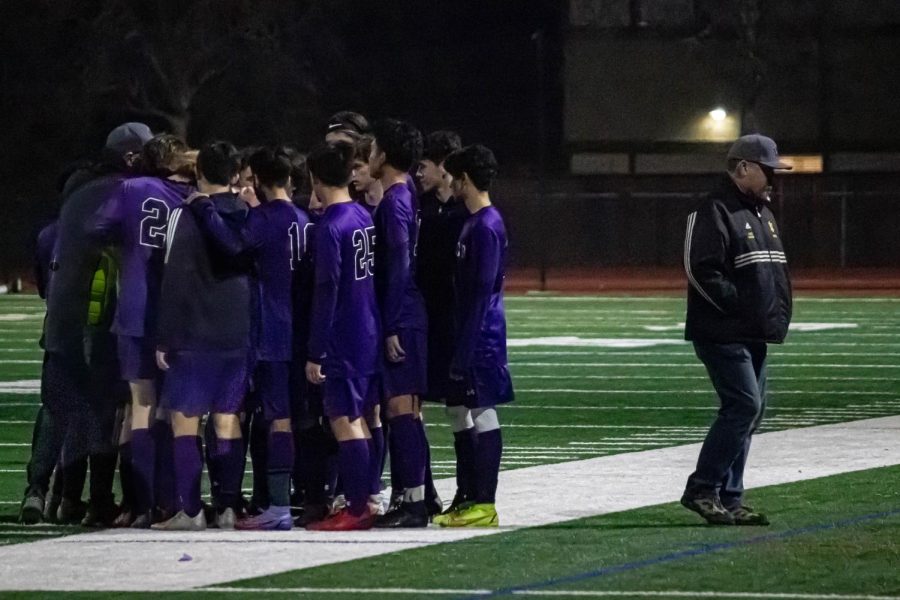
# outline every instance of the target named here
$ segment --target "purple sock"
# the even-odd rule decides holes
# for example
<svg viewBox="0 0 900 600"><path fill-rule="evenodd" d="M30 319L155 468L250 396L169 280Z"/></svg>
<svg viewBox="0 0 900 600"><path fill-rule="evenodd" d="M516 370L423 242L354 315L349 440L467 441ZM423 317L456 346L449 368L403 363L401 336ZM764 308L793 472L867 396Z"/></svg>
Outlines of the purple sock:
<svg viewBox="0 0 900 600"><path fill-rule="evenodd" d="M348 511L355 516L359 516L368 510L368 498L370 465L368 441L364 439L356 439L339 442L339 471L345 496L348 502Z"/></svg>
<svg viewBox="0 0 900 600"><path fill-rule="evenodd" d="M462 431L454 432L454 447L456 458L456 472L457 490L468 500L474 500L476 495L475 482L475 456L478 437L475 428L471 427Z"/></svg>
<svg viewBox="0 0 900 600"><path fill-rule="evenodd" d="M211 416L206 420L203 430L202 443L204 447L202 453L205 458L207 469L207 473L210 483L210 493L213 506L219 506L219 498L220 481L215 462L212 458L217 441L213 420ZM198 441L202 438L198 437Z"/></svg>
<svg viewBox="0 0 900 600"><path fill-rule="evenodd" d="M397 451L398 474L401 486L405 490L410 490L424 486L425 468L425 455L421 437L418 429L417 420L412 414L404 414L391 419L391 434L395 439L395 447Z"/></svg>
<svg viewBox="0 0 900 600"><path fill-rule="evenodd" d="M201 509L200 484L202 469L202 456L198 444L197 436L176 436L173 441L174 466L176 495L176 507L192 517L198 514Z"/></svg>
<svg viewBox="0 0 900 600"><path fill-rule="evenodd" d="M175 513L175 506L174 462L173 451L173 433L170 425L166 421L156 420L151 430L156 447L155 483L156 501L159 508L168 513Z"/></svg>
<svg viewBox="0 0 900 600"><path fill-rule="evenodd" d="M397 438L389 421L385 423L387 444L386 445L388 449L386 453L386 457L390 463L390 470L391 488L392 494L402 493L403 489L403 484L400 476L401 470L399 459L401 453L398 448Z"/></svg>
<svg viewBox="0 0 900 600"><path fill-rule="evenodd" d="M119 446L119 451L120 455L119 466L120 483L122 491L122 502L125 507L134 508L135 499L134 490L134 482L132 466L132 447L130 441Z"/></svg>
<svg viewBox="0 0 900 600"><path fill-rule="evenodd" d="M294 451L293 434L289 432L270 432L268 437L267 458L267 483L269 499L269 506L286 507L290 505L290 479L294 461Z"/></svg>
<svg viewBox="0 0 900 600"><path fill-rule="evenodd" d="M382 458L384 451L384 442L383 429L379 427L370 430L372 439L368 440L370 457L370 476L371 474L369 494L376 495L380 493L381 489L381 479L383 462Z"/></svg>
<svg viewBox="0 0 900 600"><path fill-rule="evenodd" d="M135 508L137 513L142 514L150 511L155 505L155 498L154 489L156 456L154 440L149 429L132 429L132 462L135 492Z"/></svg>
<svg viewBox="0 0 900 600"><path fill-rule="evenodd" d="M243 478L243 470L245 445L241 439L219 439L217 442L210 461L216 465L215 469L218 474L220 483L218 508L223 509L227 508L238 509L241 493L241 485Z"/></svg>
<svg viewBox="0 0 900 600"><path fill-rule="evenodd" d="M478 503L494 503L496 492L502 452L502 440L500 428L489 431L478 433L475 454L476 496L474 500Z"/></svg>

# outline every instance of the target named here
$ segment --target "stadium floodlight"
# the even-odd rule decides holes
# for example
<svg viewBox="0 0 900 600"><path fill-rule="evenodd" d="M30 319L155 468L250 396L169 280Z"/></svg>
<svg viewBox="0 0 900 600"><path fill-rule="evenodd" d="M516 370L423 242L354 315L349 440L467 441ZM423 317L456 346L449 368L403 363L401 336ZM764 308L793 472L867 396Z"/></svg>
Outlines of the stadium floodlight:
<svg viewBox="0 0 900 600"><path fill-rule="evenodd" d="M716 122L721 122L725 120L727 116L726 110L720 107L717 107L710 111L709 110L709 115L712 120Z"/></svg>

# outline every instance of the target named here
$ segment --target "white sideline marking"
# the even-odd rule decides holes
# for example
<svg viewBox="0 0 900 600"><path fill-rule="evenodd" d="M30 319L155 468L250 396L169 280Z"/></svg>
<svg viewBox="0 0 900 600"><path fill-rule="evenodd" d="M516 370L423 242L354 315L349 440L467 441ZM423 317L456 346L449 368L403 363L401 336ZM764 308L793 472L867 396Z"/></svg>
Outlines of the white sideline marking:
<svg viewBox="0 0 900 600"><path fill-rule="evenodd" d="M0 321L22 321L34 319L38 319L43 318L44 314L43 312L39 313L9 313L0 315Z"/></svg>
<svg viewBox="0 0 900 600"><path fill-rule="evenodd" d="M851 329L858 328L858 323L800 322L792 322L789 326L789 331L796 332L811 332L824 331L838 329ZM675 331L679 331L683 330L685 326L684 321L673 325L644 325L643 329L654 332Z"/></svg>
<svg viewBox="0 0 900 600"><path fill-rule="evenodd" d="M633 591L617 590L510 590L509 596L606 598L611 597L698 598L715 598L744 600L900 600L900 596L862 595L852 594L781 593L777 592L768 593L666 590L662 591L638 590ZM214 587L185 590L195 592L246 593L319 594L383 594L414 595L469 595L478 596L493 594L493 590L476 588L472 589L416 588L326 588L306 587L284 588L250 588L218 586Z"/></svg>
<svg viewBox="0 0 900 600"><path fill-rule="evenodd" d="M501 530L445 530L430 528L424 530L347 532L334 534L296 530L289 532L244 532L210 531L194 533L113 530L0 547L0 590L124 590L145 591L179 590L363 558L401 550L497 533ZM694 467L700 444L692 444L507 471L500 473L498 505L504 529L536 526L675 501L680 497L685 479ZM889 417L761 434L756 436L745 481L750 488L824 477L847 472L900 464L900 416ZM440 494L450 497L455 483L451 478L437 481ZM542 481L542 494L534 494L534 481ZM192 561L178 562L184 552L192 556Z"/></svg>
<svg viewBox="0 0 900 600"><path fill-rule="evenodd" d="M664 345L685 345L685 340L669 339L637 338L583 338L576 336L558 336L552 337L512 338L507 340L507 347L561 346L566 347L590 347L613 348L640 348Z"/></svg>

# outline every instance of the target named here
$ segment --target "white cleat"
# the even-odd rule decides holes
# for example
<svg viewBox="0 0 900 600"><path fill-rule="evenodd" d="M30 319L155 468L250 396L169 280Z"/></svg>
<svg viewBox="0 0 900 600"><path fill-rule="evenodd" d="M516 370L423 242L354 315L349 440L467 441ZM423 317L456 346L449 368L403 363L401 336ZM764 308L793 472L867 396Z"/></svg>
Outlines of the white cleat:
<svg viewBox="0 0 900 600"><path fill-rule="evenodd" d="M151 529L167 531L201 531L206 529L207 525L204 513L201 509L196 516L192 517L188 516L184 511L180 511L169 520L151 525Z"/></svg>

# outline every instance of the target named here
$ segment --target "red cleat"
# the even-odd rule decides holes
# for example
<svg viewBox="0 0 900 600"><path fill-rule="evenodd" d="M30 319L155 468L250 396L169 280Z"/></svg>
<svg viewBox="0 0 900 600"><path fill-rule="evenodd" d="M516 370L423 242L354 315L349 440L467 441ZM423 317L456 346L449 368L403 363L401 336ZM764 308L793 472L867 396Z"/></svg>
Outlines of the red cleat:
<svg viewBox="0 0 900 600"><path fill-rule="evenodd" d="M307 530L318 531L343 531L366 530L372 528L374 519L367 509L363 514L358 516L352 515L346 508L339 512L323 520L311 523L305 526Z"/></svg>

